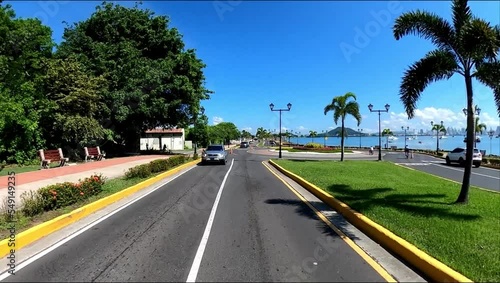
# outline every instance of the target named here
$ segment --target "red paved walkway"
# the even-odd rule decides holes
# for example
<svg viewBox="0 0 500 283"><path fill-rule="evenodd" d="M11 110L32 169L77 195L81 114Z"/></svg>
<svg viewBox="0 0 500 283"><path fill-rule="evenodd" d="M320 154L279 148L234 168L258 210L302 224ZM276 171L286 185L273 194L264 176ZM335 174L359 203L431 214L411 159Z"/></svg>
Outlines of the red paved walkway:
<svg viewBox="0 0 500 283"><path fill-rule="evenodd" d="M139 160L157 158L165 158L169 156L163 155L143 155L139 156L116 158L108 159L104 160L85 163L72 166L67 166L54 168L22 173L16 174L16 185L19 185L51 178L86 171L97 169ZM0 188L6 188L8 185L8 176L0 176ZM6 167L4 170L8 170Z"/></svg>

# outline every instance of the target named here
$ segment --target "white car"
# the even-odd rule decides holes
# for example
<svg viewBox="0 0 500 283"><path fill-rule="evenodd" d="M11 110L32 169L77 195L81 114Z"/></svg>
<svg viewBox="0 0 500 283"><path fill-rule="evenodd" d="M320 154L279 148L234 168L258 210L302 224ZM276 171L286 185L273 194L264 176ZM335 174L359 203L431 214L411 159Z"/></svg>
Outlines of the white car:
<svg viewBox="0 0 500 283"><path fill-rule="evenodd" d="M452 151L447 154L446 159L446 164L448 165L453 162L459 163L462 167L465 163L466 157L466 150L465 148L457 147ZM478 149L474 149L473 156L473 164L476 168L480 167L482 160L482 156L479 150Z"/></svg>

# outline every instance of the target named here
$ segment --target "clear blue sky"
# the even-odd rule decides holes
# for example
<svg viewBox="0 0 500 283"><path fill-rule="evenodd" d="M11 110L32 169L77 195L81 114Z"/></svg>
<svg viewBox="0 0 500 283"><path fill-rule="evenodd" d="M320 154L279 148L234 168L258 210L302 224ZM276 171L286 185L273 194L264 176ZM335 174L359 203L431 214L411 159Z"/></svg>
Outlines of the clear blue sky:
<svg viewBox="0 0 500 283"><path fill-rule="evenodd" d="M333 97L351 91L357 95L363 117L360 127L366 132L376 132L378 127L377 114L368 112L367 104L372 103L376 109L382 109L386 103L391 104L390 113L382 114L382 126L397 130L403 125L415 129L429 129L431 120L437 121L444 120L445 126L460 127L465 126L465 118L461 110L465 105L465 90L463 78L455 76L450 80L432 84L424 93L418 105L417 117L408 121L398 95L399 86L402 74L407 66L434 48L428 41L411 36L397 42L392 35L393 20L403 12L419 8L434 12L450 20L450 1L414 1L346 2L286 2L210 1L190 2L144 1L142 7L152 9L157 15L169 15L172 27L176 27L184 36L186 47L196 49L198 55L207 65L205 71L207 88L215 91L210 100L202 102L211 123L223 120L235 123L239 128L253 131L260 126L271 130L279 129L278 112L271 112L268 105L272 102L279 108L285 108L288 102L293 104L291 111L283 114L283 128L305 133L310 130L321 131L334 127L331 113L325 116L323 110ZM89 18L100 1L54 1L49 4L45 1L5 1L11 4L19 17L39 17L43 23L52 27L55 42L60 42L64 27L63 21L71 23ZM474 88L476 101L482 109L481 120L495 129L500 123L495 109L492 91L477 83ZM474 1L469 3L476 15L497 25L500 21L500 4L494 1L484 2ZM347 127L358 128L352 118L347 118ZM131 7L135 2L113 1ZM346 45L357 50L348 55ZM365 33L365 43L361 38L357 29Z"/></svg>

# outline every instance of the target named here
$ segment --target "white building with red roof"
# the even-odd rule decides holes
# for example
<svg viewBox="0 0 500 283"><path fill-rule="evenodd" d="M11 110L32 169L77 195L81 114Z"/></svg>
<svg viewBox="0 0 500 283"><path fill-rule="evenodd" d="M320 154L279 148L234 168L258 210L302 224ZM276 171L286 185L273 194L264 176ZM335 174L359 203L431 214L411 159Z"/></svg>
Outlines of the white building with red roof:
<svg viewBox="0 0 500 283"><path fill-rule="evenodd" d="M163 150L161 149L170 150L184 150L185 140L185 132L183 128L156 128L145 131L141 137L140 142L140 150Z"/></svg>

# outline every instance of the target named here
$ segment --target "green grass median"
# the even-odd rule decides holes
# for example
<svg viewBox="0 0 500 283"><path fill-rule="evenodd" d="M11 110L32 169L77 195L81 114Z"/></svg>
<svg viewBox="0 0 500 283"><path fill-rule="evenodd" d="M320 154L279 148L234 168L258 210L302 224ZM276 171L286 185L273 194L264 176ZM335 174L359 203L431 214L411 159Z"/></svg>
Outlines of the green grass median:
<svg viewBox="0 0 500 283"><path fill-rule="evenodd" d="M328 192L357 211L363 214L442 262L476 282L498 282L500 278L500 194L471 187L469 205L453 205L460 191L460 185L422 172L406 169L388 162L366 161L347 161L343 162L325 161L275 160L277 164L298 175Z"/></svg>

